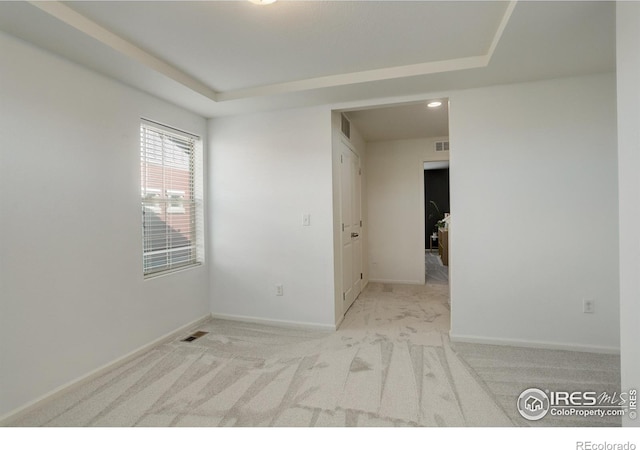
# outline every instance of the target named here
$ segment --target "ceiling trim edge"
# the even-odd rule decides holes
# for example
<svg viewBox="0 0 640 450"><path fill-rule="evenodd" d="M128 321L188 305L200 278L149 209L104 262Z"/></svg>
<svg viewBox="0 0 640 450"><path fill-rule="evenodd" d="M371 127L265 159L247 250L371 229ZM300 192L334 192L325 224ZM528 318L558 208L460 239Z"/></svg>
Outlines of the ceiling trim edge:
<svg viewBox="0 0 640 450"><path fill-rule="evenodd" d="M452 71L482 67L488 64L489 60L488 55L476 56L408 65L326 76L276 84L259 86L254 88L250 88L218 93L218 101L224 101L292 92L370 82Z"/></svg>
<svg viewBox="0 0 640 450"><path fill-rule="evenodd" d="M169 63L155 56L58 1L30 1L29 3L59 20L124 55L200 94L215 102L221 102L317 89L369 82L395 79L453 71L484 67L488 65L518 0L512 0L507 7L486 54L475 56L414 64L312 78L222 92L217 92L209 86Z"/></svg>
<svg viewBox="0 0 640 450"><path fill-rule="evenodd" d="M501 38L504 31L515 8L518 0L512 0L507 7L499 25L494 36L492 43L487 53L488 59L490 60Z"/></svg>
<svg viewBox="0 0 640 450"><path fill-rule="evenodd" d="M83 33L110 47L120 53L168 77L194 91L212 100L216 101L217 92L198 80L165 61L151 54L91 20L69 7L58 1L30 1L29 3Z"/></svg>

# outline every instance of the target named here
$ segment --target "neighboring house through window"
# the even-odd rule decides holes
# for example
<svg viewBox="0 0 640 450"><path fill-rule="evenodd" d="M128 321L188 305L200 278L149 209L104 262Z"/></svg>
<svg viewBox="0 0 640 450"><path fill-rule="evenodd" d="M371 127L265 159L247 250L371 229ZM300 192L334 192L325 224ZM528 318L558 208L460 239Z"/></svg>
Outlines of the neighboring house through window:
<svg viewBox="0 0 640 450"><path fill-rule="evenodd" d="M203 260L202 188L201 151L200 139L196 136L148 121L143 121L140 128L142 228L143 236L143 270L146 277L193 265L200 264Z"/></svg>
<svg viewBox="0 0 640 450"><path fill-rule="evenodd" d="M167 191L167 197L170 201L167 211L167 213L172 214L183 214L186 212L184 204L185 192L186 191L169 189Z"/></svg>

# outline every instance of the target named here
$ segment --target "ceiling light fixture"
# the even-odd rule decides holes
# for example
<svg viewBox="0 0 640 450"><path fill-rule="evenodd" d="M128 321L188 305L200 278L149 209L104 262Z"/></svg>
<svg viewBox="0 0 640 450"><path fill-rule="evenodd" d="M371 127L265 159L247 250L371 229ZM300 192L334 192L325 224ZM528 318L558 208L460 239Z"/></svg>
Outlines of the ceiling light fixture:
<svg viewBox="0 0 640 450"><path fill-rule="evenodd" d="M248 0L252 3L258 5L268 5L276 2L278 0Z"/></svg>
<svg viewBox="0 0 640 450"><path fill-rule="evenodd" d="M438 107L442 105L442 102L440 101L432 101L427 104L427 106L430 108L434 108Z"/></svg>

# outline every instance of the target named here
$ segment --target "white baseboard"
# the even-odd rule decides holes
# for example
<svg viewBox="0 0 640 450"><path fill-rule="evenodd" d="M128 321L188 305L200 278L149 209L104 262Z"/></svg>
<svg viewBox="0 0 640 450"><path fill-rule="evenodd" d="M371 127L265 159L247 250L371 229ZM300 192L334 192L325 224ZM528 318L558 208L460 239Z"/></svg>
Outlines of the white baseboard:
<svg viewBox="0 0 640 450"><path fill-rule="evenodd" d="M426 282L414 280L401 280L379 279L370 279L369 282L373 283L394 284L416 285L424 285L425 283Z"/></svg>
<svg viewBox="0 0 640 450"><path fill-rule="evenodd" d="M607 354L620 354L620 348L600 346L591 346L579 344L563 343L540 341L529 341L514 339L492 338L464 335L458 335L450 332L449 335L451 342L469 343L493 345L519 347L544 349L553 350L562 350L594 353Z"/></svg>
<svg viewBox="0 0 640 450"><path fill-rule="evenodd" d="M129 353L106 364L57 388L14 410L0 417L0 426L5 426L11 422L17 420L46 403L65 394L70 390L81 384L91 381L104 374L116 366L123 364L135 358L154 347L174 339L181 334L186 332L211 319L211 315L208 314L204 316L176 329Z"/></svg>
<svg viewBox="0 0 640 450"><path fill-rule="evenodd" d="M289 321L273 319L268 319L256 317L215 313L211 313L211 317L215 319L219 319L243 322L267 325L290 328L306 329L310 329L324 331L336 331L336 325L323 324L306 322Z"/></svg>

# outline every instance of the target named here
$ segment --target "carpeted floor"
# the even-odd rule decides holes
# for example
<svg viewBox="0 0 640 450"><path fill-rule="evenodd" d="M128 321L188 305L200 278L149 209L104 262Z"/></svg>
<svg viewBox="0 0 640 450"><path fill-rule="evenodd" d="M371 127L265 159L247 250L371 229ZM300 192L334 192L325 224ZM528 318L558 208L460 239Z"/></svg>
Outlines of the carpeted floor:
<svg viewBox="0 0 640 450"><path fill-rule="evenodd" d="M587 418L571 416L547 416L539 421L530 422L521 417L516 408L516 399L524 389L532 387L553 391L590 391L612 393L620 393L620 356L568 351L456 343L455 348L456 352L472 369L477 378L517 426L568 426L572 427L591 426L619 427L622 423L620 417Z"/></svg>
<svg viewBox="0 0 640 450"><path fill-rule="evenodd" d="M449 322L448 287L443 285L410 286L370 284L351 308L337 332L321 332L217 320L213 320L197 329L210 332L193 342L180 342L180 338L156 348L30 413L11 425L18 426L189 426L408 426L619 425L619 421L600 422L589 418L569 423L546 418L537 423L527 422L517 416L515 401L522 387L531 387L531 383L566 384L607 388L619 384L615 357L536 350L529 354L520 349L474 345L452 345L448 338Z"/></svg>
<svg viewBox="0 0 640 450"><path fill-rule="evenodd" d="M432 252L428 250L425 250L425 274L426 284L448 285L448 266L444 266L437 252Z"/></svg>

